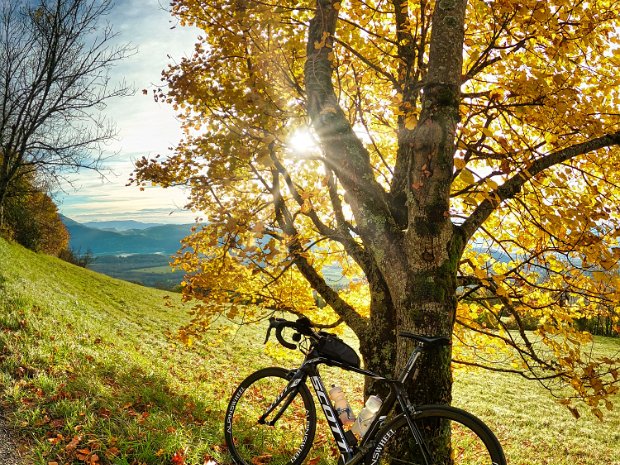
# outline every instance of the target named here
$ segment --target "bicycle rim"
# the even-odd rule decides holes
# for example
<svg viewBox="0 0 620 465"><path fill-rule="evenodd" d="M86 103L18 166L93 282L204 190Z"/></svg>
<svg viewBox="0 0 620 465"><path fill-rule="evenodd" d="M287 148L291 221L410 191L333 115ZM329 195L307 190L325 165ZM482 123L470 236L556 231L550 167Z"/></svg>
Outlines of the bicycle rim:
<svg viewBox="0 0 620 465"><path fill-rule="evenodd" d="M305 458L311 448L316 426L316 412L310 392L305 385L299 385L290 403L271 427L268 423L279 413L288 396L281 397L289 382L287 378L288 371L281 368L266 368L251 375L242 382L233 395L226 413L225 424L225 439L231 455L236 463L244 465L299 465ZM259 420L275 402L278 405L266 418L266 423L261 424Z"/></svg>
<svg viewBox="0 0 620 465"><path fill-rule="evenodd" d="M421 434L424 445L430 456L428 465L505 465L506 463L500 444L487 426L475 417L461 410L449 407L428 407L420 407L419 413L414 416L414 421ZM386 426L379 432L377 445L366 461L371 465L427 465L422 454L420 446L415 439L404 416L399 416Z"/></svg>

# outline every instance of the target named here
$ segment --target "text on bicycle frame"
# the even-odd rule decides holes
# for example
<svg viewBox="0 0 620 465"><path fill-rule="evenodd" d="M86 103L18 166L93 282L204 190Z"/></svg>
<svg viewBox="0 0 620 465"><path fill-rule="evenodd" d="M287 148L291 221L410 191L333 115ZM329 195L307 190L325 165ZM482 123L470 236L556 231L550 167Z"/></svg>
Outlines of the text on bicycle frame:
<svg viewBox="0 0 620 465"><path fill-rule="evenodd" d="M333 431L335 440L341 451L351 454L352 450L345 438L344 432L338 421L338 420L329 400L319 376L310 376L311 381L314 388L331 430Z"/></svg>

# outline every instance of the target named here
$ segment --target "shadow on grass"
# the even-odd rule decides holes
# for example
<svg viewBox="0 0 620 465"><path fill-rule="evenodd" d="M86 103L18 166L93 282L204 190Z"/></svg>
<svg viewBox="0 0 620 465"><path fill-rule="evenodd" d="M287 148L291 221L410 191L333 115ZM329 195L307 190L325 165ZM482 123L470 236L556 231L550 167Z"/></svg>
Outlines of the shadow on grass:
<svg viewBox="0 0 620 465"><path fill-rule="evenodd" d="M24 320L16 310L0 317L0 369L3 373L0 382L0 398L11 410L10 420L32 444L34 463L78 463L127 465L132 464L192 463L203 464L206 459L213 457L220 463L229 461L222 446L223 412L213 410L200 391L209 387L204 382L193 378L188 386L177 380L172 373L184 369L171 361L163 362L161 352L148 363L136 362L127 350L118 350L114 344L99 342L86 346L62 339L48 341L35 329L19 322Z"/></svg>

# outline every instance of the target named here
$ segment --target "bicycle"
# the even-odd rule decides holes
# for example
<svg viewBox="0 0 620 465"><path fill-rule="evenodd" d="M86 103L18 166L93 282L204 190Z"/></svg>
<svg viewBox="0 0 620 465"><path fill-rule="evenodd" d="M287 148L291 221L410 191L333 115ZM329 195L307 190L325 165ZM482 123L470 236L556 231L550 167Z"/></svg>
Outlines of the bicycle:
<svg viewBox="0 0 620 465"><path fill-rule="evenodd" d="M448 337L426 337L403 331L399 336L411 339L417 343L398 379L391 379L360 367L359 358L353 349L333 334L314 330L308 318L300 318L296 322L271 317L265 340L267 343L273 328L280 345L293 350L299 348L293 343L285 340L282 333L285 328L294 329L292 338L306 356L300 367L291 370L278 367L265 368L248 376L233 393L225 415L225 440L234 462L238 465L300 465L309 453L315 436L317 419L315 404L306 382L310 380L340 453L339 463L343 465L374 465L400 462L421 465L506 465L504 454L499 442L491 430L479 419L464 410L444 405L412 405L404 387L412 374L422 352L451 344ZM318 369L322 364L369 376L388 384L390 392L359 443L350 431L345 430L329 398ZM434 441L450 428L451 448L437 447Z"/></svg>

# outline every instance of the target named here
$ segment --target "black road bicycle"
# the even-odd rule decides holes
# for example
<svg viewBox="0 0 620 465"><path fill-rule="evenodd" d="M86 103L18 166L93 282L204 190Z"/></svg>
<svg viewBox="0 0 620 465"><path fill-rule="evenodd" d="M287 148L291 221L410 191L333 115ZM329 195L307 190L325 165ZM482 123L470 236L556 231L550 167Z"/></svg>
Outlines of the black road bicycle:
<svg viewBox="0 0 620 465"><path fill-rule="evenodd" d="M482 421L463 410L444 405L412 405L404 387L423 351L451 344L447 337L425 337L402 331L399 336L412 339L417 343L399 379L390 379L360 368L359 358L353 349L333 334L314 330L307 317L294 321L272 318L267 332L266 343L273 328L280 344L289 349L297 349L296 345L284 339L282 331L286 328L294 329L292 337L306 357L300 367L292 370L276 367L265 368L248 376L234 392L227 409L225 419L225 440L234 461L239 465L298 465L302 463L312 447L317 423L316 408L306 381L310 380L340 453L340 463L346 465L370 465L400 463L424 465L506 465L504 454L496 437ZM389 384L390 392L364 436L358 441L349 431L345 431L336 411L329 399L318 369L321 364L327 365L362 374ZM441 433L450 433L451 447L445 448L445 435ZM439 439L444 447L433 443Z"/></svg>

